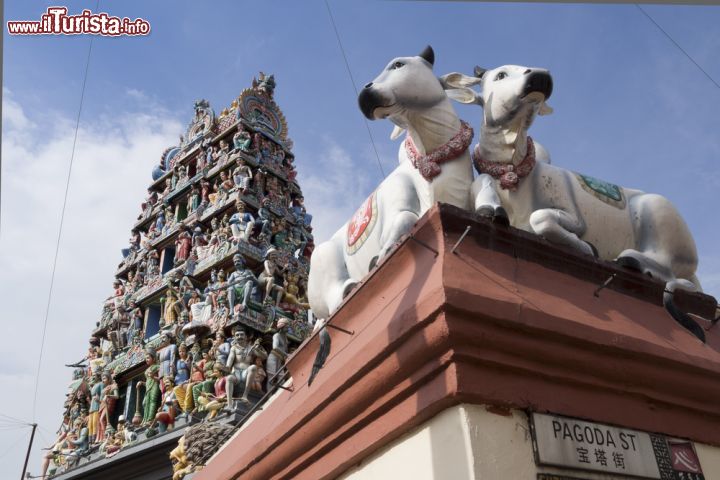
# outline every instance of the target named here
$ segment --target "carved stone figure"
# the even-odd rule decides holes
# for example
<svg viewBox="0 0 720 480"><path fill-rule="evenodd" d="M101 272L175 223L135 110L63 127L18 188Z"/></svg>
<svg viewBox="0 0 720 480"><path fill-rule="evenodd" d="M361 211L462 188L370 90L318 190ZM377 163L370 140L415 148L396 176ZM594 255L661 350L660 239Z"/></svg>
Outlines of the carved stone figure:
<svg viewBox="0 0 720 480"><path fill-rule="evenodd" d="M240 387L243 387L243 393L239 400L246 403L250 403L248 397L251 387L256 381L257 368L255 364L255 357L260 356L266 358L267 355L259 344L249 344L245 331L241 328L236 328L235 330L232 344L226 365L231 370L231 374L227 378L227 386L228 404L229 408L233 409L237 408L236 398L240 392Z"/></svg>
<svg viewBox="0 0 720 480"><path fill-rule="evenodd" d="M468 148L472 139L472 129L458 118L446 93L442 79L438 79L433 72L434 53L428 46L419 56L394 58L378 77L361 91L359 98L360 108L368 119L388 118L397 126L391 138L397 138L405 128L408 134L399 153L399 165L385 179L359 209L352 219L336 232L330 240L316 247L312 255L308 294L312 308L318 318L326 318L337 309L344 297L368 272L373 265L390 251L396 243L435 202L444 202L466 209L470 207L469 192L473 176Z"/></svg>
<svg viewBox="0 0 720 480"><path fill-rule="evenodd" d="M164 189L161 194L161 198L167 198L172 191L173 191L174 187L172 178L167 178L165 181L165 185Z"/></svg>
<svg viewBox="0 0 720 480"><path fill-rule="evenodd" d="M178 265L188 259L192 246L192 235L189 229L189 227L185 226L175 242L176 246L175 260L175 264Z"/></svg>
<svg viewBox="0 0 720 480"><path fill-rule="evenodd" d="M218 165L222 165L228 161L230 151L228 143L224 140L221 140L219 144L219 148L217 152L214 153L214 160Z"/></svg>
<svg viewBox="0 0 720 480"><path fill-rule="evenodd" d="M230 217L229 222L234 239L248 241L254 227L255 219L251 213L247 211L245 202L238 200L235 205L236 205L237 212Z"/></svg>
<svg viewBox="0 0 720 480"><path fill-rule="evenodd" d="M266 368L267 376L271 381L281 369L288 355L288 346L287 327L289 322L287 318L281 316L277 323L277 330L272 339L272 349L268 356ZM273 380L277 381L278 379Z"/></svg>
<svg viewBox="0 0 720 480"><path fill-rule="evenodd" d="M260 227L260 231L258 235L261 239L269 239L271 232L272 215L268 209L269 203L269 199L265 198L261 201L261 205L258 211L258 218L255 219L255 225Z"/></svg>
<svg viewBox="0 0 720 480"><path fill-rule="evenodd" d="M142 337L142 334L144 326L144 315L142 310L134 300L130 302L129 310L130 324L127 336L127 345L131 345L136 337Z"/></svg>
<svg viewBox="0 0 720 480"><path fill-rule="evenodd" d="M245 153L249 153L251 144L251 137L249 133L244 129L240 128L237 133L233 137L233 142L234 148L241 151Z"/></svg>
<svg viewBox="0 0 720 480"><path fill-rule="evenodd" d="M198 412L209 412L206 419L210 421L214 419L220 410L227 403L227 392L226 387L228 378L224 376L226 370L224 366L216 362L212 365L212 371L209 375L209 380L203 383L203 387L198 390L198 395L195 399ZM194 394L196 389L193 389Z"/></svg>
<svg viewBox="0 0 720 480"><path fill-rule="evenodd" d="M162 398L161 406L155 416L155 420L158 424L160 433L162 433L173 426L175 421L175 402L176 400L173 385L173 381L171 377L164 377L163 382L164 392Z"/></svg>
<svg viewBox="0 0 720 480"><path fill-rule="evenodd" d="M210 107L209 103L206 99L202 99L195 102L194 107L195 111L195 115L191 124L187 132L187 138L185 139L181 138L180 144L184 145L193 141L202 135L210 131L212 127L214 119L214 114Z"/></svg>
<svg viewBox="0 0 720 480"><path fill-rule="evenodd" d="M247 306L254 289L258 286L258 281L252 271L246 268L242 256L237 253L233 258L233 263L236 270L232 273L228 279L228 286L227 293L230 311L232 314L234 312L237 300L241 297L240 311L244 310Z"/></svg>
<svg viewBox="0 0 720 480"><path fill-rule="evenodd" d="M101 395L98 423L96 438L105 438L105 432L110 425L110 420L114 412L117 401L119 397L119 391L118 386L110 373L106 371L102 373L102 384L104 388Z"/></svg>
<svg viewBox="0 0 720 480"><path fill-rule="evenodd" d="M193 387L205 380L205 366L208 362L209 356L208 352L201 352L199 349L199 344L196 343L197 349L194 347L188 358L190 376L188 381L175 387L175 394L179 405L185 414L192 411L195 405L193 393Z"/></svg>
<svg viewBox="0 0 720 480"><path fill-rule="evenodd" d="M164 330L160 335L161 340L160 347L157 351L157 357L159 365L158 375L160 379L167 377L174 378L175 372L178 348L176 344L172 343L172 339L170 333Z"/></svg>
<svg viewBox="0 0 720 480"><path fill-rule="evenodd" d="M180 303L177 297L176 292L172 289L168 289L166 296L164 300L163 317L164 326L170 326L176 324L181 310Z"/></svg>
<svg viewBox="0 0 720 480"><path fill-rule="evenodd" d="M226 365L228 356L230 351L230 344L226 342L227 337L223 331L218 331L216 334L215 341L212 347L211 352L213 357L216 362L223 366Z"/></svg>
<svg viewBox="0 0 720 480"><path fill-rule="evenodd" d="M271 99L272 99L276 85L273 74L267 75L263 72L260 72L258 78L257 82L253 81L253 86L257 88L258 91L262 92L266 95Z"/></svg>
<svg viewBox="0 0 720 480"><path fill-rule="evenodd" d="M83 419L79 418L74 421L73 429L67 437L66 442L69 447L68 449L63 449L60 453L65 455L67 464L70 465L74 465L78 462L79 458L87 453L90 446L90 440L88 427L84 425Z"/></svg>
<svg viewBox="0 0 720 480"><path fill-rule="evenodd" d="M62 463L65 459L58 456L66 442L67 437L71 427L71 421L69 416L65 415L54 443L47 449L47 453L44 454L41 466L40 478L44 478L46 475L51 462L53 462L57 465Z"/></svg>
<svg viewBox="0 0 720 480"><path fill-rule="evenodd" d="M210 183L206 179L202 179L200 183L201 199L201 204L206 205L210 204L210 200L209 196L212 188Z"/></svg>
<svg viewBox="0 0 720 480"><path fill-rule="evenodd" d="M205 156L205 165L209 166L209 167L213 165L215 157L214 147L212 145L208 145L205 150L204 152Z"/></svg>
<svg viewBox="0 0 720 480"><path fill-rule="evenodd" d="M303 309L307 309L311 307L307 302L303 301L299 295L300 289L298 284L300 280L300 275L296 272L290 271L286 272L284 278L284 295L283 302L286 304L294 305Z"/></svg>
<svg viewBox="0 0 720 480"><path fill-rule="evenodd" d="M173 465L173 480L181 480L184 476L199 470L203 467L202 462L209 458L219 449L222 444L216 439L229 437L235 427L229 425L225 425L214 423L202 423L190 427L180 439L177 446L169 455Z"/></svg>
<svg viewBox="0 0 720 480"><path fill-rule="evenodd" d="M100 405L102 401L105 384L103 382L100 371L96 371L93 378L94 382L91 388L91 399L87 425L88 428L89 442L94 443L98 440L102 440L102 437L98 438L97 434L98 430L99 415Z"/></svg>
<svg viewBox="0 0 720 480"><path fill-rule="evenodd" d="M264 302L272 302L272 296L275 292L275 306L279 305L284 295L284 289L282 286L275 284L275 275L280 273L282 271L278 265L276 255L278 251L274 248L270 248L266 253L264 262L263 263L263 269L257 281L264 290Z"/></svg>
<svg viewBox="0 0 720 480"><path fill-rule="evenodd" d="M181 408L184 406L186 399L186 394L188 390L187 385L190 380L190 376L191 360L188 354L187 347L184 343L178 346L178 357L175 364L174 388L175 396Z"/></svg>
<svg viewBox="0 0 720 480"><path fill-rule="evenodd" d="M198 209L201 202L200 190L198 188L196 184L192 184L188 199L187 209L188 213L191 213Z"/></svg>
<svg viewBox="0 0 720 480"><path fill-rule="evenodd" d="M138 382L137 387L139 393L140 388L144 386L145 392L142 398L142 416L141 418L142 424L148 424L153 421L159 405L161 397L161 392L159 382L159 367L156 362L156 352L152 349L148 348L145 355L147 367L144 374L145 378L144 382ZM139 414L139 408L136 412L136 416ZM141 397L138 393L138 399Z"/></svg>
<svg viewBox="0 0 720 480"><path fill-rule="evenodd" d="M233 181L236 187L244 194L248 193L250 186L250 182L253 176L252 169L241 160L238 160L238 165L233 171Z"/></svg>

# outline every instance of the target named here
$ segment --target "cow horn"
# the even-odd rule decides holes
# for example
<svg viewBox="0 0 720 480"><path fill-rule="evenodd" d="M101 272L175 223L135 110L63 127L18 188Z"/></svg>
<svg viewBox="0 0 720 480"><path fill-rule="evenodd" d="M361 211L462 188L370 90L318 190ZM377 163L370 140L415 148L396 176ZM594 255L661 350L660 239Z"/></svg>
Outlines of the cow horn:
<svg viewBox="0 0 720 480"><path fill-rule="evenodd" d="M487 70L479 66L475 66L474 71L474 75L478 78L482 78L484 74L485 74Z"/></svg>
<svg viewBox="0 0 720 480"><path fill-rule="evenodd" d="M435 56L432 47L429 45L425 47L425 49L419 54L419 58L420 57L427 61L430 65L434 65Z"/></svg>

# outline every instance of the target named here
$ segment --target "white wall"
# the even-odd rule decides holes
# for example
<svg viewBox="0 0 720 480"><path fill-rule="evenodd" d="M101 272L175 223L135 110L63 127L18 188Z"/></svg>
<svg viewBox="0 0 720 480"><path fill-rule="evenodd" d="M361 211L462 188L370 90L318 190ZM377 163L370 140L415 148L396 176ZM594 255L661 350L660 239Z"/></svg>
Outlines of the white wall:
<svg viewBox="0 0 720 480"><path fill-rule="evenodd" d="M338 478L345 480L411 479L416 480L434 479L451 480L536 480L538 473L550 473L591 480L625 480L629 478L605 474L598 474L536 466L533 457L532 444L527 415L523 411L513 410L509 416L490 413L484 406L465 404L447 409L352 468ZM720 448L694 443L707 480L720 479Z"/></svg>

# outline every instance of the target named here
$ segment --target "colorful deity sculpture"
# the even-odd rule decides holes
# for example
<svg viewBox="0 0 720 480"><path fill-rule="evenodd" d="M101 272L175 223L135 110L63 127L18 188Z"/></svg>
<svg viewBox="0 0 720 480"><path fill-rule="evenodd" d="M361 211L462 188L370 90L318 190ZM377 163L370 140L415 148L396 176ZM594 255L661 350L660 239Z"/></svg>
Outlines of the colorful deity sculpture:
<svg viewBox="0 0 720 480"><path fill-rule="evenodd" d="M251 144L252 142L251 137L249 132L242 128L239 128L237 132L233 137L233 142L234 148L241 151L245 153L250 153Z"/></svg>
<svg viewBox="0 0 720 480"><path fill-rule="evenodd" d="M230 218L229 222L233 236L236 241L241 240L248 241L252 232L254 227L255 219L251 213L247 210L245 201L239 200L235 202L237 212Z"/></svg>
<svg viewBox="0 0 720 480"><path fill-rule="evenodd" d="M238 406L236 399L245 403L249 403L248 395L255 384L258 368L255 361L256 357L267 358L267 354L262 347L258 343L250 344L248 340L246 332L241 328L236 328L234 332L232 345L228 356L226 365L230 370L230 374L227 378L227 384L228 406L232 409L236 409ZM242 390L242 396L237 396Z"/></svg>
<svg viewBox="0 0 720 480"><path fill-rule="evenodd" d="M73 466L77 463L81 456L85 455L89 451L90 443L89 430L82 418L77 418L73 424L73 428L68 435L65 443L67 448L63 449L60 453L64 455L68 464Z"/></svg>
<svg viewBox="0 0 720 480"><path fill-rule="evenodd" d="M220 448L222 444L217 441L218 438L224 438L229 437L234 428L233 426L216 423L202 423L193 426L188 429L180 439L176 448L170 452L169 456L173 465L173 480L181 480L187 475L202 469L204 462Z"/></svg>
<svg viewBox="0 0 720 480"><path fill-rule="evenodd" d="M175 243L176 245L175 264L178 265L187 260L190 254L192 247L192 234L188 226L184 226Z"/></svg>
<svg viewBox="0 0 720 480"><path fill-rule="evenodd" d="M275 275L281 272L282 269L278 266L276 257L277 251L275 248L269 248L265 255L265 259L263 263L263 269L258 279L259 284L264 290L264 302L272 302L272 295L275 294L275 305L279 305L284 295L284 289L281 285L277 285L275 281Z"/></svg>
<svg viewBox="0 0 720 480"><path fill-rule="evenodd" d="M93 380L94 382L91 387L91 399L87 424L89 439L89 443L95 443L97 436L99 417L100 404L101 404L105 385L102 378L100 371L96 371L93 376ZM99 440L103 440L101 436Z"/></svg>
<svg viewBox="0 0 720 480"><path fill-rule="evenodd" d="M226 163L229 157L230 152L228 143L224 140L221 140L219 144L219 148L217 152L214 153L214 160L218 165L222 165Z"/></svg>
<svg viewBox="0 0 720 480"><path fill-rule="evenodd" d="M177 348L177 358L175 362L174 391L179 404L182 406L185 400L185 393L187 389L187 384L190 380L190 376L191 360L188 355L187 346L184 344L180 344Z"/></svg>
<svg viewBox="0 0 720 480"><path fill-rule="evenodd" d="M214 357L209 352L203 355L204 362L201 368L198 364L197 369L202 368L202 374L194 370L193 373L197 379L191 388L194 408L191 411L199 410L200 404L199 399L203 393L207 394L212 392L215 382L217 379L213 377L213 374L216 361ZM219 368L222 368L222 364L219 364Z"/></svg>
<svg viewBox="0 0 720 480"><path fill-rule="evenodd" d="M163 388L164 392L162 396L161 406L155 416L155 420L159 427L159 431L162 433L173 426L175 422L175 418L176 414L175 409L175 403L176 399L173 386L175 386L171 377L163 377Z"/></svg>
<svg viewBox="0 0 720 480"><path fill-rule="evenodd" d="M174 390L176 398L180 407L184 413L190 413L194 407L193 387L199 383L205 381L205 366L209 359L209 355L207 351L201 352L198 343L197 348L193 347L193 350L186 360L186 364L188 365L189 377L187 381L180 383L176 381L177 385ZM182 359L182 350L179 355ZM178 366L178 371L181 369Z"/></svg>
<svg viewBox="0 0 720 480"><path fill-rule="evenodd" d="M177 322L181 309L180 303L177 297L177 295L174 289L169 288L166 295L164 302L163 316L164 324L167 327L171 326L177 323Z"/></svg>
<svg viewBox="0 0 720 480"><path fill-rule="evenodd" d="M103 389L101 398L96 436L97 439L101 439L105 438L105 433L108 428L111 427L110 420L115 410L116 404L119 397L119 393L118 386L114 380L110 372L106 371L101 374Z"/></svg>
<svg viewBox="0 0 720 480"><path fill-rule="evenodd" d="M176 344L172 343L172 334L168 331L163 331L160 335L160 347L157 351L157 356L159 368L158 375L160 379L167 377L172 379L175 375L176 361L178 354L178 348Z"/></svg>
<svg viewBox="0 0 720 480"><path fill-rule="evenodd" d="M289 323L288 319L281 316L277 322L277 331L273 334L272 341L272 349L268 356L267 361L266 370L268 378L272 381L277 382L279 379L275 377L281 370L288 355L288 345L287 328Z"/></svg>
<svg viewBox="0 0 720 480"><path fill-rule="evenodd" d="M197 185L193 184L190 191L188 199L187 208L188 213L196 211L199 207L201 202L201 198L200 191Z"/></svg>
<svg viewBox="0 0 720 480"><path fill-rule="evenodd" d="M237 254L233 258L233 262L236 270L232 273L228 279L228 286L227 293L229 304L231 314L234 313L235 307L239 298L243 301L238 305L241 311L246 308L253 292L254 288L258 287L258 281L253 272L245 267L244 261L241 255Z"/></svg>
<svg viewBox="0 0 720 480"><path fill-rule="evenodd" d="M235 185L243 194L247 194L249 192L251 179L253 178L252 170L242 159L238 160L238 164L233 171L232 179Z"/></svg>
<svg viewBox="0 0 720 480"><path fill-rule="evenodd" d="M137 383L137 388L139 393L140 388L144 386L145 392L142 398L142 413L140 413L140 409L138 405L133 423L141 423L144 425L151 423L154 419L160 403L161 397L161 393L159 381L159 367L157 364L157 356L154 349L148 348L145 355L146 363L147 367L144 374L145 380ZM142 397L138 394L138 400Z"/></svg>

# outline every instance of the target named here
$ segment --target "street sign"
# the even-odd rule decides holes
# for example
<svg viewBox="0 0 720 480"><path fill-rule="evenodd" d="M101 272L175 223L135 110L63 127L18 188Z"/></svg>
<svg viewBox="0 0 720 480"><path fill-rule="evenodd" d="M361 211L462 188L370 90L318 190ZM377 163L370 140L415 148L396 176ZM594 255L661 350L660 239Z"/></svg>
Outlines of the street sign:
<svg viewBox="0 0 720 480"><path fill-rule="evenodd" d="M533 444L537 464L651 479L668 480L704 480L701 466L693 445L690 441L667 438L660 435L554 415L531 413L531 429L533 433Z"/></svg>

